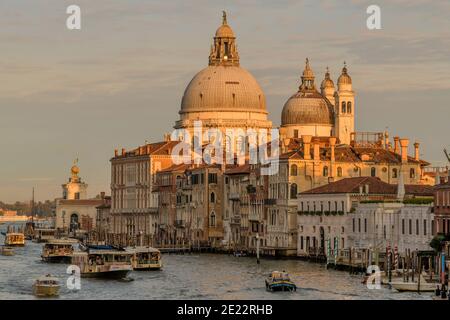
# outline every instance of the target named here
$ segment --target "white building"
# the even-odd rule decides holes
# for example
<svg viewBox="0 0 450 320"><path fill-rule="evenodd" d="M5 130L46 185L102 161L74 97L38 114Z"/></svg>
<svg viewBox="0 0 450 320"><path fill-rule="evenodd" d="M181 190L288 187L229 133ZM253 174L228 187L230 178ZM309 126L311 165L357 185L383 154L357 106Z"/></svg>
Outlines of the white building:
<svg viewBox="0 0 450 320"><path fill-rule="evenodd" d="M79 170L78 166L74 165L71 169L71 176L68 183L62 185L63 191L63 197L56 200L56 228L62 232L85 232L93 230L96 226L97 206L105 204L105 197L104 193L90 200L87 195L87 184L81 181L81 178L78 176Z"/></svg>
<svg viewBox="0 0 450 320"><path fill-rule="evenodd" d="M408 248L413 250L429 249L428 244L432 239L433 217L431 210L432 204L408 204L414 202L414 198L421 197L432 200L432 187L423 185L404 185L404 198L399 199L398 186L386 183L375 177L359 177L357 178L346 178L330 184L303 192L298 195L298 235L297 256L325 255L326 249L326 241L330 239L331 249L366 248L385 248L389 245L392 247L397 246L399 251Z"/></svg>

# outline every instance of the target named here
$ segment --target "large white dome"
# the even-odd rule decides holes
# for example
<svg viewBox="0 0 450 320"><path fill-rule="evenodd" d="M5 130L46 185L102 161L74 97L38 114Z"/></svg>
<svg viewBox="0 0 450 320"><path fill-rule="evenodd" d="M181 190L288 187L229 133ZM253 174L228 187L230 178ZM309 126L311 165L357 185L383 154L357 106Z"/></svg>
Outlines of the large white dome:
<svg viewBox="0 0 450 320"><path fill-rule="evenodd" d="M238 66L209 66L197 73L190 82L185 91L182 100L180 114L192 112L215 111L235 111L258 112L267 114L265 97L263 92L256 80L248 71Z"/></svg>

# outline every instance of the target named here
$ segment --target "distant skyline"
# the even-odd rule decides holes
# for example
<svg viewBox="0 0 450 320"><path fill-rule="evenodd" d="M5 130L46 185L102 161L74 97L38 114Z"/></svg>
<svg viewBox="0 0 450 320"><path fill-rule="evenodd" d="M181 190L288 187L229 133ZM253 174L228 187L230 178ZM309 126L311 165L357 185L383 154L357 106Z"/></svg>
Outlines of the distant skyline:
<svg viewBox="0 0 450 320"><path fill-rule="evenodd" d="M148 141L158 141L170 130L177 118L184 89L195 74L206 66L214 32L221 22L222 10L227 10L229 23L236 34L242 66L253 74L265 91L270 121L279 126L283 104L298 88L305 58L309 57L318 88L328 65L335 82L346 60L356 94L356 128L360 131L384 131L387 127L391 138L396 135L410 139L410 154L414 140L421 142L421 157L435 165L447 165L442 149L450 146L449 122L450 116L450 2L445 0L337 1L224 1L71 0L2 0L0 8L0 202L30 201L33 186L37 201L61 197L61 184L67 182L74 159L79 158L80 176L89 186L88 193L91 198L103 190L109 195L110 160L116 148L133 148ZM82 11L82 30L69 32L65 27L67 5L78 4ZM381 7L382 30L367 30L366 25L366 7L375 3Z"/></svg>

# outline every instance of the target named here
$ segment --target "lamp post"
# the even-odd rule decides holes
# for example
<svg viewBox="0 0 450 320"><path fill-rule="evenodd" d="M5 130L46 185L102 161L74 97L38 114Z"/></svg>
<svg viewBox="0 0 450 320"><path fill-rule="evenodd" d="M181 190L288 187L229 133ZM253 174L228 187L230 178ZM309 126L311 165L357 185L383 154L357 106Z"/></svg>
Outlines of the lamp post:
<svg viewBox="0 0 450 320"><path fill-rule="evenodd" d="M260 264L259 253L259 233L257 233L256 236L256 243L257 241L256 246L257 262L257 264Z"/></svg>

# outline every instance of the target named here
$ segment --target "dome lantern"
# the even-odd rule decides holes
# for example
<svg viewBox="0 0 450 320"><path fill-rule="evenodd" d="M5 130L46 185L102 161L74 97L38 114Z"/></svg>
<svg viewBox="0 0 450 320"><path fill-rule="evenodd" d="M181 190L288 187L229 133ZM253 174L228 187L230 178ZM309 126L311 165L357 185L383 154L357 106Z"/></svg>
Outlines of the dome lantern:
<svg viewBox="0 0 450 320"><path fill-rule="evenodd" d="M301 78L302 82L299 88L300 91L305 90L315 90L315 86L314 81L315 77L313 72L309 64L309 60L310 59L306 58L305 67Z"/></svg>
<svg viewBox="0 0 450 320"><path fill-rule="evenodd" d="M225 11L223 11L222 24L216 31L214 39L209 58L209 65L212 66L224 65L225 66L239 66L239 55L237 50L237 46L235 40L236 38L233 31L227 22L227 16Z"/></svg>

